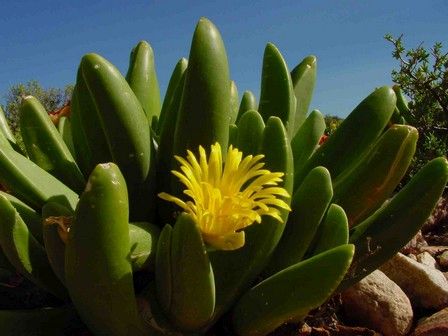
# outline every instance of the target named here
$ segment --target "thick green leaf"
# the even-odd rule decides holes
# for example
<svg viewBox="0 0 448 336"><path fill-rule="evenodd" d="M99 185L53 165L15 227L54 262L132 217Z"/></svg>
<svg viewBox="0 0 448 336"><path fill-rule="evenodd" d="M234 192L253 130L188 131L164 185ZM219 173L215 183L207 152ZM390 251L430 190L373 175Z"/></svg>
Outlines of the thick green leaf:
<svg viewBox="0 0 448 336"><path fill-rule="evenodd" d="M311 253L309 255L313 256L338 246L348 243L349 233L348 220L343 208L336 204L331 204L326 214L325 218L321 224L315 240L313 244Z"/></svg>
<svg viewBox="0 0 448 336"><path fill-rule="evenodd" d="M64 116L60 118L58 125L58 130L60 133L64 141L73 157L76 159L76 153L74 147L71 128L71 122L69 118Z"/></svg>
<svg viewBox="0 0 448 336"><path fill-rule="evenodd" d="M316 56L310 55L303 59L291 72L291 77L295 96L297 101L296 105L293 134L295 134L307 117L308 110L312 97L316 81L317 63Z"/></svg>
<svg viewBox="0 0 448 336"><path fill-rule="evenodd" d="M231 108L229 124L233 124L236 122L238 114L239 108L239 102L238 89L236 85L235 81L232 80L230 84L230 100L231 98L230 104Z"/></svg>
<svg viewBox="0 0 448 336"><path fill-rule="evenodd" d="M251 91L245 91L241 100L238 113L237 120L238 121L242 115L246 112L250 110L257 110L257 108L258 108L256 99L254 95Z"/></svg>
<svg viewBox="0 0 448 336"><path fill-rule="evenodd" d="M333 195L330 175L327 169L323 167L317 167L311 171L302 184L294 194L291 203L292 210L280 241L271 259L267 268L266 273L270 275L275 273L289 266L297 263L301 261L313 240L316 233L329 205Z"/></svg>
<svg viewBox="0 0 448 336"><path fill-rule="evenodd" d="M324 166L329 170L333 180L346 169L351 169L358 159L368 151L372 145L383 132L391 117L395 107L396 99L394 91L389 87L385 87L377 89L361 102L350 114L330 137L315 152L307 162L305 166L300 172L296 172L296 184L298 187L310 170L317 166Z"/></svg>
<svg viewBox="0 0 448 336"><path fill-rule="evenodd" d="M318 147L319 142L325 130L326 126L324 118L322 114L318 110L314 110L309 115L295 134L295 135L291 142L294 159L294 175L295 179L294 184L294 190L299 187L297 179L300 175L308 160Z"/></svg>
<svg viewBox="0 0 448 336"><path fill-rule="evenodd" d="M272 116L279 117L286 128L289 139L292 139L294 128L295 100L290 74L285 61L277 48L273 44L268 43L264 51L263 64L261 83L260 100L258 110L265 122Z"/></svg>
<svg viewBox="0 0 448 336"><path fill-rule="evenodd" d="M341 284L339 290L342 291L363 278L379 267L394 255L416 234L430 214L442 193L448 180L448 163L445 157L441 157L428 162L397 195L356 227L350 233L350 242L355 244L356 250L351 270Z"/></svg>
<svg viewBox="0 0 448 336"><path fill-rule="evenodd" d="M70 226L73 216L73 211L57 203L49 202L43 206L42 211L43 236L44 240L44 244L48 259L54 272L61 282L65 284L65 243L61 237L60 232L65 232L64 221L66 225ZM64 233L62 233L63 237Z"/></svg>
<svg viewBox="0 0 448 336"><path fill-rule="evenodd" d="M149 123L151 123L154 117L158 117L160 115L161 107L161 103L159 87L154 62L154 54L152 49L148 42L144 41L140 41L131 51L129 66L126 79L139 101L146 114Z"/></svg>
<svg viewBox="0 0 448 336"><path fill-rule="evenodd" d="M168 224L163 227L158 241L155 265L155 281L157 290L156 292L158 301L162 310L168 314L171 308L172 302L173 281L172 278L172 257L171 253L172 245L172 227Z"/></svg>
<svg viewBox="0 0 448 336"><path fill-rule="evenodd" d="M0 147L0 182L17 197L24 201L35 209L40 209L46 203L51 200L74 209L78 201L78 195L54 177L20 154L10 149Z"/></svg>
<svg viewBox="0 0 448 336"><path fill-rule="evenodd" d="M8 199L17 211L27 226L32 235L41 243L43 242L42 223L41 217L38 212L17 198L12 195L2 191L0 191L0 195L1 195Z"/></svg>
<svg viewBox="0 0 448 336"><path fill-rule="evenodd" d="M55 275L50 265L45 251L43 247L32 235L16 210L6 197L0 195L0 210L2 214L0 218L0 245L3 252L15 269L40 287L62 299L68 299L67 292L62 284Z"/></svg>
<svg viewBox="0 0 448 336"><path fill-rule="evenodd" d="M236 142L236 147L246 155L254 155L259 154L260 145L262 141L265 124L261 116L256 110L250 110L245 112L238 121L238 134Z"/></svg>
<svg viewBox="0 0 448 336"><path fill-rule="evenodd" d="M139 184L146 180L149 171L151 152L149 129L148 121L139 101L126 81L115 66L102 57L96 54L86 54L81 61L80 68L87 87L94 104L114 162L119 166L131 191L135 184ZM94 138L89 140L95 142Z"/></svg>
<svg viewBox="0 0 448 336"><path fill-rule="evenodd" d="M343 207L347 215L351 227L363 220L389 198L409 167L415 151L418 137L418 133L416 129L410 126L400 125L395 125L390 128L379 138L377 142L365 156L360 159L358 164L351 170L343 173L333 181L334 195L333 202Z"/></svg>
<svg viewBox="0 0 448 336"><path fill-rule="evenodd" d="M225 152L228 144L228 135L231 107L229 70L226 52L220 33L211 21L205 18L201 18L196 27L192 40L182 99L179 110L174 140L173 153L184 157L188 149L198 154L199 146L208 148L216 142L220 143L223 152Z"/></svg>
<svg viewBox="0 0 448 336"><path fill-rule="evenodd" d="M181 58L176 65L174 69L170 78L163 102L159 118L158 125L158 134L160 134L162 129L165 127L165 122L173 123L172 129L175 130L176 119L171 116L169 112L173 110L172 106L176 100L178 102L174 104L177 105L174 114L177 116L178 105L180 102L181 95L183 90L183 81L181 82L188 65L187 59ZM181 85L180 94L175 93L178 89L179 85Z"/></svg>
<svg viewBox="0 0 448 336"><path fill-rule="evenodd" d="M213 271L199 230L195 222L191 216L183 213L178 218L172 232L171 239L171 275L172 283L171 302L168 316L173 323L180 329L190 331L198 330L204 326L210 319L214 311L215 303L215 287Z"/></svg>
<svg viewBox="0 0 448 336"><path fill-rule="evenodd" d="M94 104L114 163L118 165L125 179L129 190L131 221L150 221L153 215L155 185L154 175L155 169L153 144L151 140L149 123L139 101L126 81L115 66L99 55L93 54L86 54L81 61L80 68L91 98ZM89 141L95 141L94 137Z"/></svg>
<svg viewBox="0 0 448 336"><path fill-rule="evenodd" d="M157 243L160 233L159 227L147 222L134 222L129 224L130 248L130 257L133 271L148 270L154 270L155 259Z"/></svg>
<svg viewBox="0 0 448 336"><path fill-rule="evenodd" d="M65 261L65 272L66 284L73 302L83 321L88 325L92 332L101 335L145 335L138 313L134 292L132 271L129 254L130 249L128 200L126 184L117 166L112 163L98 165L93 171L88 181L87 186L79 201L69 233L66 246Z"/></svg>
<svg viewBox="0 0 448 336"><path fill-rule="evenodd" d="M80 167L86 177L88 177L96 165L100 163L113 161L109 146L98 115L96 107L84 80L81 69L79 66L78 70L76 84L72 96L71 109L72 136L75 152L75 156Z"/></svg>
<svg viewBox="0 0 448 336"><path fill-rule="evenodd" d="M16 140L10 128L9 127L6 117L3 110L1 106L0 107L0 130L1 132L8 141L13 148L14 149L20 153L22 153L22 151L18 145Z"/></svg>
<svg viewBox="0 0 448 336"><path fill-rule="evenodd" d="M77 192L81 192L85 185L85 180L64 140L51 120L42 104L35 98L31 96L26 96L22 101L20 108L20 130L26 150L31 160L43 169L57 178Z"/></svg>
<svg viewBox="0 0 448 336"><path fill-rule="evenodd" d="M304 319L310 310L319 306L326 301L337 287L350 265L354 251L353 245L343 245L291 266L266 279L247 292L238 302L232 312L232 320L234 329L238 335L252 336L257 335L265 335L273 331L278 327L292 319Z"/></svg>

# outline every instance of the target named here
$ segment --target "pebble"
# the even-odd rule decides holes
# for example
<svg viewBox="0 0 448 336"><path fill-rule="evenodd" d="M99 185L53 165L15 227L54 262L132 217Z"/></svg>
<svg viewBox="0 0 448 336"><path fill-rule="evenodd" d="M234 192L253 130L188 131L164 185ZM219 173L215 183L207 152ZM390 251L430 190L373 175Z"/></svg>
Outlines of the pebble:
<svg viewBox="0 0 448 336"><path fill-rule="evenodd" d="M445 251L441 254L438 257L438 261L441 267L445 269L448 269L448 250L446 251Z"/></svg>
<svg viewBox="0 0 448 336"><path fill-rule="evenodd" d="M429 317L422 319L419 321L416 328L412 334L412 336L444 336L448 335L448 308L446 308L434 314Z"/></svg>
<svg viewBox="0 0 448 336"><path fill-rule="evenodd" d="M445 308L448 304L448 281L442 272L432 267L427 266L416 261L398 252L393 258L379 268L406 293L414 306L429 309L440 309Z"/></svg>
<svg viewBox="0 0 448 336"><path fill-rule="evenodd" d="M378 270L372 273L342 293L342 305L346 315L357 324L377 331L386 336L397 336L406 335L409 331L413 322L413 312L411 304L408 298L398 285L388 278L385 274Z"/></svg>
<svg viewBox="0 0 448 336"><path fill-rule="evenodd" d="M420 263L427 266L438 269L439 268L438 264L436 260L430 253L425 251L421 253L416 256L416 260Z"/></svg>

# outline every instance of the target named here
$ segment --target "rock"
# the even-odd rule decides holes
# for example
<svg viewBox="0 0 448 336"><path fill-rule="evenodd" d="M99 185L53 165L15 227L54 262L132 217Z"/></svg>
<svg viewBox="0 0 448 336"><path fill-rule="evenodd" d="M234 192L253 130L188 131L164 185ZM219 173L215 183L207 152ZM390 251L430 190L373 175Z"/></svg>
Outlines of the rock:
<svg viewBox="0 0 448 336"><path fill-rule="evenodd" d="M423 252L425 251L431 254L433 257L442 253L446 251L448 251L448 246L426 246L421 248L421 252Z"/></svg>
<svg viewBox="0 0 448 336"><path fill-rule="evenodd" d="M427 309L440 309L448 306L448 282L443 273L437 269L421 264L399 253L379 268L392 280L401 287L415 306Z"/></svg>
<svg viewBox="0 0 448 336"><path fill-rule="evenodd" d="M422 264L433 268L439 268L436 260L430 253L425 251L417 255L416 258L417 261Z"/></svg>
<svg viewBox="0 0 448 336"><path fill-rule="evenodd" d="M448 335L448 307L428 317L421 320L412 334L412 336L444 336Z"/></svg>
<svg viewBox="0 0 448 336"><path fill-rule="evenodd" d="M416 235L401 249L401 252L406 255L411 253L416 254L420 253L423 250L421 249L428 246L428 245L423 236L421 231L418 231Z"/></svg>
<svg viewBox="0 0 448 336"><path fill-rule="evenodd" d="M445 268L443 269L448 269L448 250L446 251L445 251L441 254L438 256L438 260L440 267Z"/></svg>
<svg viewBox="0 0 448 336"><path fill-rule="evenodd" d="M298 336L309 336L311 335L313 331L311 327L305 323L299 328L298 332Z"/></svg>
<svg viewBox="0 0 448 336"><path fill-rule="evenodd" d="M425 233L435 230L443 221L444 219L448 218L448 198L442 197L441 197L432 212L430 217L427 219L422 228L422 231Z"/></svg>
<svg viewBox="0 0 448 336"><path fill-rule="evenodd" d="M364 327L376 330L386 336L393 336L406 335L409 331L413 322L413 313L410 301L400 287L396 284L380 271L376 270L365 278L342 293L342 303L346 316L354 322Z"/></svg>

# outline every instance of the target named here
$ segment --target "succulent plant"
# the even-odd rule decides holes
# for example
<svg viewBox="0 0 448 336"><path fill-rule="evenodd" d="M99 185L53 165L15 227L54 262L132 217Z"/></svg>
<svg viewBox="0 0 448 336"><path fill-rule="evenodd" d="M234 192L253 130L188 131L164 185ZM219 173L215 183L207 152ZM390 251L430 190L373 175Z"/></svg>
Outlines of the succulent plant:
<svg viewBox="0 0 448 336"><path fill-rule="evenodd" d="M140 42L132 51L126 79L109 61L96 54L85 54L79 66L69 117L62 118L56 129L40 103L33 97L24 97L21 109L21 130L27 154L21 153L2 121L0 136L0 182L8 191L0 194L0 268L19 272L37 286L59 299L60 306L30 310L0 310L2 335L32 334L59 335L79 326L81 320L95 335L174 335L207 333L222 321L229 322L237 335L265 335L287 322L303 320L311 310L323 304L332 294L354 284L389 259L413 236L431 212L448 180L447 159L437 158L427 164L399 193L393 195L413 156L418 135L413 127L391 123L398 98L391 87L379 87L363 100L323 144L318 143L326 127L320 111L308 112L316 76L316 57L308 56L290 72L277 47L268 43L264 53L259 104L251 91L245 91L239 105L237 85L230 79L226 51L218 29L203 17L195 29L188 61L181 58L174 70L162 103L160 97L152 49L147 42Z"/></svg>

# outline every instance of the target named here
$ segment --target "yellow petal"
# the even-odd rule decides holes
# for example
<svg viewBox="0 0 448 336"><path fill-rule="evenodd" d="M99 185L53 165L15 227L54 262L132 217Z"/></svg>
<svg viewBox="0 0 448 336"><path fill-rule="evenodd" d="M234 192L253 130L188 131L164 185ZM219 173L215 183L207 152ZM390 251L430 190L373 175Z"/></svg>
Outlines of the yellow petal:
<svg viewBox="0 0 448 336"><path fill-rule="evenodd" d="M199 145L199 156L195 156L192 151L188 150L186 158L175 156L176 160L180 163L180 169L171 171L185 187L183 194L190 200L184 201L177 197L164 193L159 194L160 198L175 203L194 218L201 232L206 243L214 248L224 250L231 250L239 248L244 245L244 234L243 229L248 226L262 221L262 216L270 216L282 222L279 209L290 210L287 200L291 197L286 190L281 187L283 172L271 172L264 168L263 155L249 156L243 157L243 153L232 146L229 147L226 156L226 160L224 164L220 145L217 143L211 146L208 158L204 148Z"/></svg>

